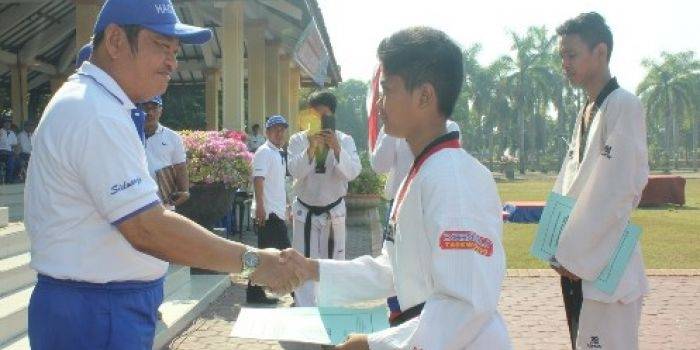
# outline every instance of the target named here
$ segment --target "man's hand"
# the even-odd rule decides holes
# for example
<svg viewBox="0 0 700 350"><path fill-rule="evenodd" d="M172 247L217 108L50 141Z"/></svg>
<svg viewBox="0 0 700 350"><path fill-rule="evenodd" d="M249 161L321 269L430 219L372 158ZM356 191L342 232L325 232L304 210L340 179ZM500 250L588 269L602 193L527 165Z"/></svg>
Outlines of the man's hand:
<svg viewBox="0 0 700 350"><path fill-rule="evenodd" d="M303 282L302 276L302 272L298 271L295 265L284 263L280 258L280 251L273 249L257 250L260 257L260 264L255 270L250 277L251 282L256 285L267 286L273 292L279 294L286 294L291 292Z"/></svg>
<svg viewBox="0 0 700 350"><path fill-rule="evenodd" d="M259 228L263 228L265 225L266 218L265 217L265 209L263 205L257 204L256 205L256 214L255 218L256 224Z"/></svg>
<svg viewBox="0 0 700 350"><path fill-rule="evenodd" d="M302 283L308 280L319 281L319 269L318 260L307 258L292 248L284 249L280 254L280 261L283 263L293 267L302 280Z"/></svg>
<svg viewBox="0 0 700 350"><path fill-rule="evenodd" d="M329 149L333 150L336 160L339 160L340 151L341 149L337 136L335 132L331 130L323 130L322 133L324 142L328 147Z"/></svg>
<svg viewBox="0 0 700 350"><path fill-rule="evenodd" d="M366 335L362 334L352 334L342 343L335 347L336 350L369 350L368 340Z"/></svg>
<svg viewBox="0 0 700 350"><path fill-rule="evenodd" d="M581 278L572 273L562 266L560 265L561 266L550 265L550 267L563 277L569 278L569 279L573 281L577 281Z"/></svg>
<svg viewBox="0 0 700 350"><path fill-rule="evenodd" d="M170 198L171 196L172 205L176 206L176 207L181 205L185 202L190 198L190 193L187 191L181 191L179 192L175 192L171 193Z"/></svg>

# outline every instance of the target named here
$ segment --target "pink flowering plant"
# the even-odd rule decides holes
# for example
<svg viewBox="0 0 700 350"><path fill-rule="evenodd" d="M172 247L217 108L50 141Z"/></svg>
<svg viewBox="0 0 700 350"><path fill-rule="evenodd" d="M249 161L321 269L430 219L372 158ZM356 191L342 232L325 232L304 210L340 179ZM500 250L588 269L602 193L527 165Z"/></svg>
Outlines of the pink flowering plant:
<svg viewBox="0 0 700 350"><path fill-rule="evenodd" d="M236 188L247 187L251 172L253 155L247 149L245 142L245 133L234 131L193 131L185 130L180 132L187 152L189 180L194 184L205 184L222 183L228 188Z"/></svg>

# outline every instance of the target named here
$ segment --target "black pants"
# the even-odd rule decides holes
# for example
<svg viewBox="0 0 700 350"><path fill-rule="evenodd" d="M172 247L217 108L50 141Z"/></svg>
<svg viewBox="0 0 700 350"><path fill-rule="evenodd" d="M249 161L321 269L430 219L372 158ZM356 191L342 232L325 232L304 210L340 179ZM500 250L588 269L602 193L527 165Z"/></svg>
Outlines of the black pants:
<svg viewBox="0 0 700 350"><path fill-rule="evenodd" d="M571 281L569 278L561 277L561 283L562 293L568 325L572 349L576 350L576 341L578 330L579 320L582 304L582 287L581 280L575 281Z"/></svg>
<svg viewBox="0 0 700 350"><path fill-rule="evenodd" d="M281 250L292 247L288 236L286 222L278 217L275 213L271 213L265 223L265 226L261 228L257 228L258 248L262 249L267 248L275 248ZM261 293L263 292L262 288L258 286L251 286L249 281L248 284L248 289L259 289L259 291L254 291Z"/></svg>

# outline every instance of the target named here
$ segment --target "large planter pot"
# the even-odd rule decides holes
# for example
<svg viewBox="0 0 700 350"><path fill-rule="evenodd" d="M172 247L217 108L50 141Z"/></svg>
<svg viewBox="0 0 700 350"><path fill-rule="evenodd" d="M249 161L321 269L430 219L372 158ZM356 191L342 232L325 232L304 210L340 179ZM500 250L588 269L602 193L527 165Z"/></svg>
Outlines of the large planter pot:
<svg viewBox="0 0 700 350"><path fill-rule="evenodd" d="M515 165L511 164L504 164L503 167L504 174L507 180L515 180Z"/></svg>
<svg viewBox="0 0 700 350"><path fill-rule="evenodd" d="M190 187L190 199L177 208L177 212L189 218L207 229L212 230L216 222L231 211L235 190L226 188L222 183L214 183L210 184L195 184Z"/></svg>
<svg viewBox="0 0 700 350"><path fill-rule="evenodd" d="M382 200L380 195L372 194L348 194L345 198L346 203L346 207L350 210L359 210L375 208L382 204Z"/></svg>
<svg viewBox="0 0 700 350"><path fill-rule="evenodd" d="M348 232L346 236L347 259L351 259L358 256L371 254L369 255L378 256L381 252L383 223L379 213L379 206L384 204L379 195L357 194L348 194L345 198L347 211L346 224Z"/></svg>

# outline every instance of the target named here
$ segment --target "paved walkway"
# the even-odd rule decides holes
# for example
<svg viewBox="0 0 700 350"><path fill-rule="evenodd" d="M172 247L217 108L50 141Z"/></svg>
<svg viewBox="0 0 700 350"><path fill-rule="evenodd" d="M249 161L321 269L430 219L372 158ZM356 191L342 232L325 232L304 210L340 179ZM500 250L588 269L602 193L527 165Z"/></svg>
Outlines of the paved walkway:
<svg viewBox="0 0 700 350"><path fill-rule="evenodd" d="M542 277L508 277L504 283L500 309L507 323L515 349L568 349L568 338L564 313L557 278L548 276ZM652 290L645 300L640 333L641 349L700 349L700 276L651 276L650 281ZM241 306L246 301L243 281L237 281L199 318L165 349L241 349L252 350L275 349L319 349L319 347L229 338L229 333ZM287 296L279 306L287 306L292 302Z"/></svg>

